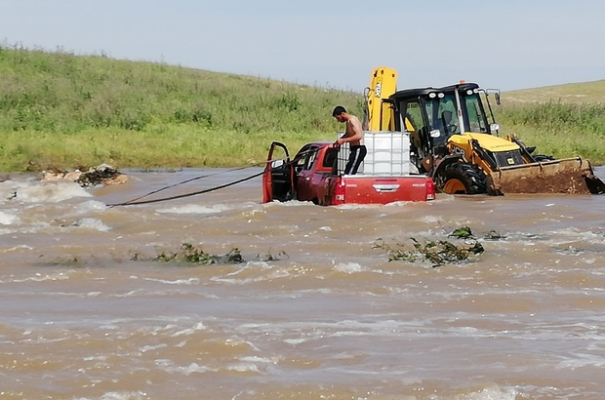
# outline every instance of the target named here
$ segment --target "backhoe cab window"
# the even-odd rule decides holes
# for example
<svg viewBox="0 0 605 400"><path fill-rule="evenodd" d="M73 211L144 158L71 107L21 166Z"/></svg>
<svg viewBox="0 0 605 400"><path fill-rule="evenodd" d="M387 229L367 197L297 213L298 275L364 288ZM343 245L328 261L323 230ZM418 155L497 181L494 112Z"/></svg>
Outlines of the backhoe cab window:
<svg viewBox="0 0 605 400"><path fill-rule="evenodd" d="M406 130L410 132L419 131L424 125L420 106L418 102L410 102L405 104L405 108L402 115L405 115L404 121L402 121L402 125Z"/></svg>
<svg viewBox="0 0 605 400"><path fill-rule="evenodd" d="M443 133L445 137L449 137L454 134L458 134L462 133L463 128L460 123L458 116L455 95L452 93L440 98L426 99L426 109L428 118L431 123L432 129L438 129ZM486 120L484 112L481 106L481 100L476 92L468 96L466 93L460 93L461 105L462 114L465 122L464 131L468 132L483 133L488 133Z"/></svg>
<svg viewBox="0 0 605 400"><path fill-rule="evenodd" d="M415 100L403 101L399 104L399 112L401 116L399 123L402 129L410 132L410 143L411 141L410 153L413 163L418 166L421 160L430 154L431 143L430 132L430 125L426 125L426 118L423 112L423 107L427 104L420 101L421 100Z"/></svg>
<svg viewBox="0 0 605 400"><path fill-rule="evenodd" d="M431 129L437 129L441 131L441 141L442 141L454 134L461 133L458 118L454 94L450 94L440 98L426 99L426 105L427 115L431 124Z"/></svg>
<svg viewBox="0 0 605 400"><path fill-rule="evenodd" d="M465 96L463 97L464 107L466 110L468 118L468 125L467 129L471 132L482 133L488 133L488 129L486 123L486 119L483 111L481 107L481 101L478 94L474 93L474 94Z"/></svg>

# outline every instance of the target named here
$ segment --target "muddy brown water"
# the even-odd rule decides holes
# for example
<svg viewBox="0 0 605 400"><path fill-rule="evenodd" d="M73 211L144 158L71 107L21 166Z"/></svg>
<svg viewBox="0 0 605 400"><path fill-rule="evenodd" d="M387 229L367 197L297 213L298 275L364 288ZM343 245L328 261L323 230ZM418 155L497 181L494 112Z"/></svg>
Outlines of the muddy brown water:
<svg viewBox="0 0 605 400"><path fill-rule="evenodd" d="M260 178L210 193L167 202L127 207L106 207L200 175L213 175L158 193L154 197L186 193L241 179L260 170L231 171L215 169L152 172L124 171L132 178L127 185L84 189L72 183L41 183L31 176L15 175L0 185L0 399L74 399L124 400L147 399L341 399L364 400L427 399L437 400L600 399L605 396L605 197L582 195L512 195L500 197L438 195L437 201L373 206L320 207L301 202L261 204ZM469 226L485 249L484 255L466 262L433 268L429 262L388 261L386 250L374 246L380 238L394 249L409 245L411 236L423 243L436 239L456 241L447 235L460 226ZM212 255L222 255L239 248L244 263L199 265L158 262L154 258L177 251L182 243L189 243ZM503 238L489 241L484 235L493 230Z"/></svg>

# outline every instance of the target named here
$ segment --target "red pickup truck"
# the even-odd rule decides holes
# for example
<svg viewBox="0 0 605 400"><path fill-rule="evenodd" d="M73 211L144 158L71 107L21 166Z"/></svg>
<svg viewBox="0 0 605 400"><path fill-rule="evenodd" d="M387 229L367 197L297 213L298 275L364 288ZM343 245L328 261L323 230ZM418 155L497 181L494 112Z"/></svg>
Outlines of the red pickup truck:
<svg viewBox="0 0 605 400"><path fill-rule="evenodd" d="M301 148L295 157L291 160L286 146L279 142L273 142L269 151L263 179L263 203L278 201L282 202L291 200L308 201L321 205L338 205L351 203L364 204L385 204L400 201L426 201L435 199L435 187L431 178L420 174L411 174L403 170L408 154L403 157L397 152L388 152L395 155L394 160L380 159L380 153L369 146L368 153L360 171L355 175L344 175L342 172L348 156L348 146L335 147L332 142L316 142L307 144ZM273 159L276 148L282 148L285 158Z"/></svg>

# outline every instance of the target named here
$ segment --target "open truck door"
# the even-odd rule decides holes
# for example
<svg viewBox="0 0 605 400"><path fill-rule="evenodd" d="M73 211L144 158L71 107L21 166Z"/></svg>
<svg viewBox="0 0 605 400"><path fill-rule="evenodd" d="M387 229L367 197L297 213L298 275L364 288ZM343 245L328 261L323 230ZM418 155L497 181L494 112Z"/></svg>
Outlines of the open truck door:
<svg viewBox="0 0 605 400"><path fill-rule="evenodd" d="M274 141L271 144L268 154L265 169L263 176L263 203L267 203L276 200L281 202L291 200L295 194L294 185L294 170L290 158L288 149L283 143ZM280 148L283 153L283 158L274 158L274 153L276 148Z"/></svg>

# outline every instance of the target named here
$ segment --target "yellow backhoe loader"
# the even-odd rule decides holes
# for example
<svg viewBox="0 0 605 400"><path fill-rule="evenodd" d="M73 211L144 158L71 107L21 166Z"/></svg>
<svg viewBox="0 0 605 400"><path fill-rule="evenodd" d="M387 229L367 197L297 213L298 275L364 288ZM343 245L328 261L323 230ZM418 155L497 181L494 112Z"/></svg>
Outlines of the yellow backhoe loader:
<svg viewBox="0 0 605 400"><path fill-rule="evenodd" d="M496 103L500 105L500 90L482 90L477 84L464 82L440 88L431 87L396 91L397 71L386 67L378 67L373 70L370 85L365 92L364 129L370 131L409 131L411 141L410 162L419 172L432 176L438 190L452 194L483 194L500 195L508 193L585 193L600 194L605 193L605 185L594 173L590 162L579 157L559 159L544 155L534 154L535 148L527 147L513 135L498 137L500 126L496 123L489 98L494 95Z"/></svg>

